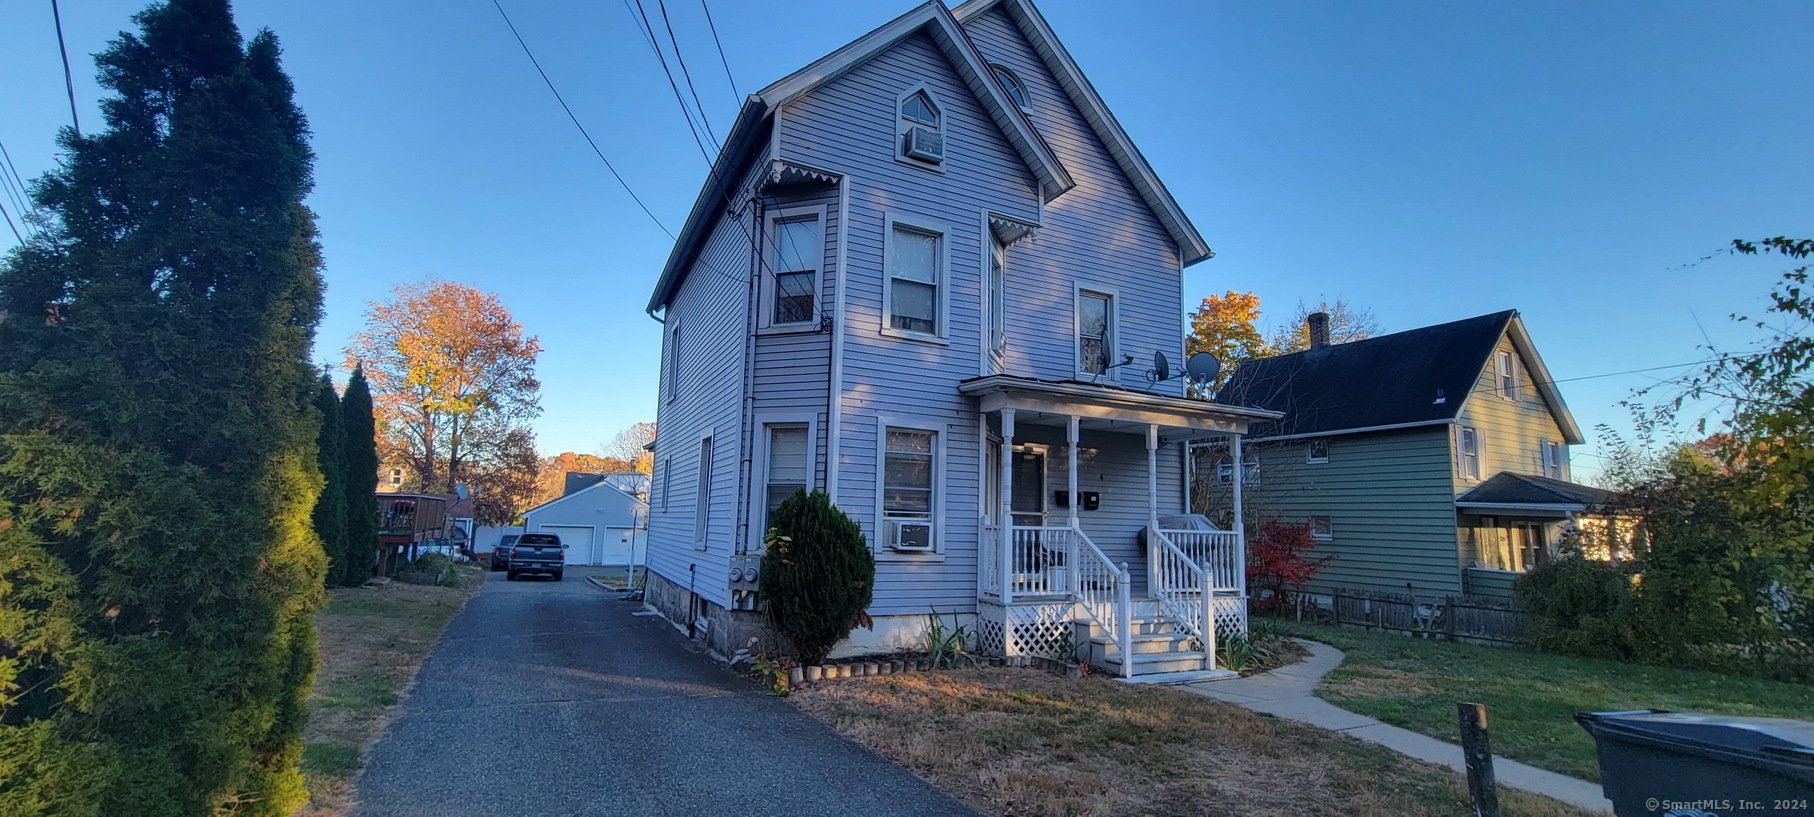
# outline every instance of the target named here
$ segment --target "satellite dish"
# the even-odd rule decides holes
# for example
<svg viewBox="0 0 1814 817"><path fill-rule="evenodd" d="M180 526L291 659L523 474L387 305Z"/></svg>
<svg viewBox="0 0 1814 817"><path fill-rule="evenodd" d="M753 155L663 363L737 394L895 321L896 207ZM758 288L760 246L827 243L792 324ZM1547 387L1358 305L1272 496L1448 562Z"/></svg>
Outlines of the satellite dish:
<svg viewBox="0 0 1814 817"><path fill-rule="evenodd" d="M455 485L454 493L459 500L467 499L471 494L467 485L463 483Z"/></svg>
<svg viewBox="0 0 1814 817"><path fill-rule="evenodd" d="M1190 356L1186 364L1186 372L1189 377L1200 382L1211 382L1219 375L1221 365L1219 361L1213 354L1206 352L1201 352Z"/></svg>
<svg viewBox="0 0 1814 817"><path fill-rule="evenodd" d="M1162 351L1155 351L1153 367L1156 382L1162 382L1172 378L1171 367L1169 361Z"/></svg>

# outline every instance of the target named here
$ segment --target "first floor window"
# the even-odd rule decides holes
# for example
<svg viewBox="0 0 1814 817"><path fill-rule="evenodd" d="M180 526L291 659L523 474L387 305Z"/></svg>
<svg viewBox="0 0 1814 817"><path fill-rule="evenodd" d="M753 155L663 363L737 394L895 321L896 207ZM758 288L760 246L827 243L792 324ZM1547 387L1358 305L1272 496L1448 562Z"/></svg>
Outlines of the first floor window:
<svg viewBox="0 0 1814 817"><path fill-rule="evenodd" d="M695 542L697 547L703 549L707 537L711 497L712 475L712 438L706 437L701 440L697 474L695 520Z"/></svg>
<svg viewBox="0 0 1814 817"><path fill-rule="evenodd" d="M1077 325L1079 373L1100 375L1107 371L1111 355L1113 310L1111 296L1089 291L1079 291L1077 305L1078 310Z"/></svg>
<svg viewBox="0 0 1814 817"><path fill-rule="evenodd" d="M889 529L900 529L899 541L889 539L888 544L907 549L927 549L931 547L931 524L935 505L934 486L936 432L924 430L889 427L885 429L885 438L882 489L882 507L884 522L910 523L917 522L921 524L897 524Z"/></svg>
<svg viewBox="0 0 1814 817"><path fill-rule="evenodd" d="M892 246L889 261L889 326L894 329L929 334L940 334L939 317L941 274L941 236L896 224L892 232Z"/></svg>
<svg viewBox="0 0 1814 817"><path fill-rule="evenodd" d="M1309 521L1310 534L1317 540L1327 540L1332 538L1332 527L1331 516L1310 516Z"/></svg>
<svg viewBox="0 0 1814 817"><path fill-rule="evenodd" d="M803 424L768 425L767 452L767 472L765 476L765 505L762 531L767 532L774 511L795 491L807 489L809 469L808 451L809 443L807 426Z"/></svg>
<svg viewBox="0 0 1814 817"><path fill-rule="evenodd" d="M1479 433L1476 428L1462 426L1457 428L1457 463L1460 476L1469 479L1479 479L1481 474L1480 449Z"/></svg>

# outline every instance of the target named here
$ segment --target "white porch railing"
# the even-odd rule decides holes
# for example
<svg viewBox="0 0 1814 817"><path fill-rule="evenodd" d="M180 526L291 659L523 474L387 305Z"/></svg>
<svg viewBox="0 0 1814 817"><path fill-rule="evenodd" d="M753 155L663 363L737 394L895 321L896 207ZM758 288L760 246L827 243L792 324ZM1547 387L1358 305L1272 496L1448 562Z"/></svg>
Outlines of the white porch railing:
<svg viewBox="0 0 1814 817"><path fill-rule="evenodd" d="M994 524L983 524L978 574L980 595L1006 606L1018 603L1076 602L1080 612L1109 635L1123 656L1132 655L1132 628L1131 574L1125 565L1118 566L1079 529L1066 526L1013 526L1009 532L1009 559L1003 560L1001 529ZM1123 661L1122 673L1131 675L1132 661Z"/></svg>
<svg viewBox="0 0 1814 817"><path fill-rule="evenodd" d="M1245 595L1245 555L1240 533L1229 531L1162 530L1164 537L1172 542L1184 556L1207 571L1214 591Z"/></svg>
<svg viewBox="0 0 1814 817"><path fill-rule="evenodd" d="M1074 538L1080 544L1075 550L1074 593L1080 607L1092 621L1110 635L1122 657L1121 666L1123 677L1131 677L1133 669L1131 575L1125 564L1117 566L1080 530L1076 530Z"/></svg>
<svg viewBox="0 0 1814 817"><path fill-rule="evenodd" d="M1214 572L1206 569L1197 559L1180 549L1169 536L1171 532L1149 529L1149 585L1165 613L1199 641L1205 654L1204 670L1214 670L1217 648L1214 609Z"/></svg>

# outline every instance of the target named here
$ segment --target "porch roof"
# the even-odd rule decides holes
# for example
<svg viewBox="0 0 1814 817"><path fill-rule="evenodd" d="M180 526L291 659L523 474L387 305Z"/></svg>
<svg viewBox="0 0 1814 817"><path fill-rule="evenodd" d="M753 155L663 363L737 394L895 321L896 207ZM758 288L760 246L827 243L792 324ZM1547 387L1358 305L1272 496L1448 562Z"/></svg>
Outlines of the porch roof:
<svg viewBox="0 0 1814 817"><path fill-rule="evenodd" d="M1603 505L1612 495L1607 490L1536 475L1501 472L1457 497L1455 505L1465 510L1481 511L1543 511L1560 514L1571 512L1590 512Z"/></svg>
<svg viewBox="0 0 1814 817"><path fill-rule="evenodd" d="M1007 375L990 375L960 382L959 392L977 399L981 411L1014 410L1017 423L1040 425L1066 425L1072 416L1079 417L1082 429L1144 435L1148 425L1159 425L1161 439L1168 443L1244 435L1252 424L1279 419L1284 413L1263 409L1235 406L1070 381L1050 381Z"/></svg>

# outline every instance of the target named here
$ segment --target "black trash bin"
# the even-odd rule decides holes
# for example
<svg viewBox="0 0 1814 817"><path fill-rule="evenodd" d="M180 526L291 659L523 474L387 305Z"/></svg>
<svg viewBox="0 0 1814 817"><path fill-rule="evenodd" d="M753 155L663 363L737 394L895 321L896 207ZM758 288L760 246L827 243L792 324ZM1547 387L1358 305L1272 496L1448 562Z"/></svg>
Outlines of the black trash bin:
<svg viewBox="0 0 1814 817"><path fill-rule="evenodd" d="M1814 815L1814 723L1782 719L1737 717L1644 710L1625 712L1576 713L1577 721L1596 739L1603 791L1620 817L1668 815Z"/></svg>

